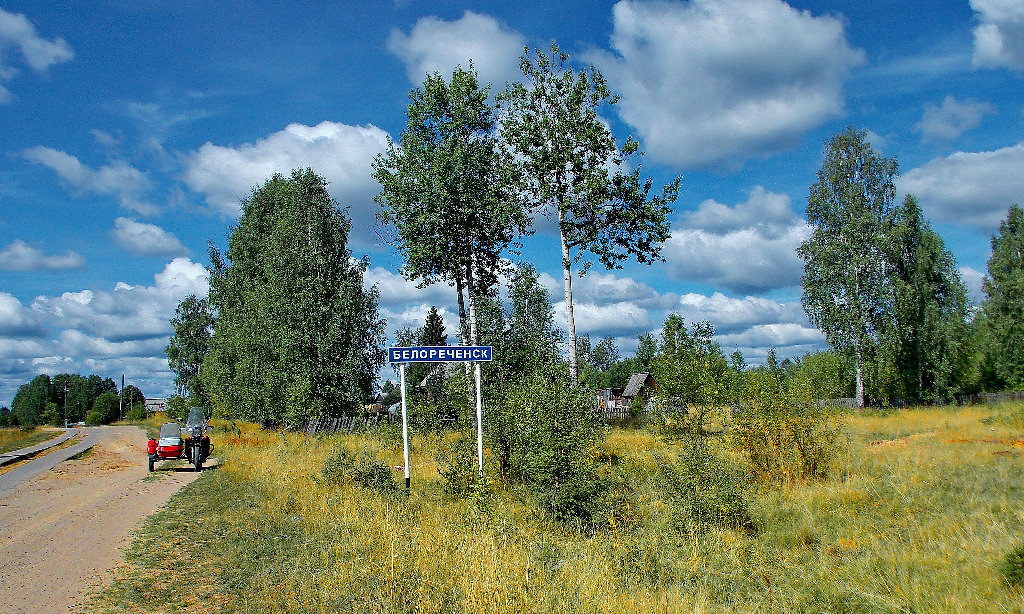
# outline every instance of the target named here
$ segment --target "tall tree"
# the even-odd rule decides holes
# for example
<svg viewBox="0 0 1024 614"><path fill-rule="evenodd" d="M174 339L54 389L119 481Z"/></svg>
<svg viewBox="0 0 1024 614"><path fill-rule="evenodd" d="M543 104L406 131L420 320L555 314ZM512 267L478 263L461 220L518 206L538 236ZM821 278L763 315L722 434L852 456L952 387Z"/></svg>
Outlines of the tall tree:
<svg viewBox="0 0 1024 614"><path fill-rule="evenodd" d="M436 306L431 306L425 321L423 330L421 344L431 346L440 346L447 345L447 335L445 332L445 326Z"/></svg>
<svg viewBox="0 0 1024 614"><path fill-rule="evenodd" d="M383 324L377 313L377 288L363 289L363 278L368 261L355 259L347 245L351 222L327 190L325 180L309 169L293 171L289 178L276 174L242 202L242 216L228 238L228 249L223 255L211 245L210 302L218 314L213 337L200 374L217 412L229 412L254 421L300 425L313 418L354 412L372 393L377 372L383 361Z"/></svg>
<svg viewBox="0 0 1024 614"><path fill-rule="evenodd" d="M210 341L215 324L214 314L208 299L190 295L178 305L174 317L170 320L174 333L165 349L171 371L176 374L175 382L178 395L191 397L194 402L205 406L208 402L199 374L204 359L209 352Z"/></svg>
<svg viewBox="0 0 1024 614"><path fill-rule="evenodd" d="M626 169L625 158L637 152L638 144L629 138L620 150L606 124L598 117L598 110L617 101L600 72L594 67L578 72L567 65L569 57L552 41L550 56L538 49L532 60L527 49L521 60L521 68L530 86L513 82L498 99L503 106L502 133L512 159L519 163L523 188L518 192L526 209L555 217L559 229L565 293L571 383L578 382L579 372L572 293L572 267L578 265L581 276L593 263L585 258L589 252L607 268L618 268L629 256L646 265L659 259L661 246L669 235L668 212L678 193L679 179L665 187L661 195L650 196L652 180L641 180L639 164L635 162L632 172Z"/></svg>
<svg viewBox="0 0 1024 614"><path fill-rule="evenodd" d="M51 402L52 392L52 382L49 376L45 374L39 374L29 382L19 387L12 400L11 407L12 414L16 419L18 424L28 426L42 424L47 403Z"/></svg>
<svg viewBox="0 0 1024 614"><path fill-rule="evenodd" d="M986 360L994 374L996 383L1017 390L1024 388L1024 210L1015 204L1010 207L1007 216L992 239L992 254L988 262L988 274L983 283L985 298L982 306L986 345Z"/></svg>
<svg viewBox="0 0 1024 614"><path fill-rule="evenodd" d="M887 280L892 288L892 311L881 327L877 360L883 390L887 385L889 395L914 400L943 400L951 398L963 381L969 360L967 291L960 278L953 255L946 249L942 240L930 227L914 197L909 194L894 212L894 221L887 239Z"/></svg>
<svg viewBox="0 0 1024 614"><path fill-rule="evenodd" d="M876 342L878 329L891 301L886 280L886 252L884 242L890 224L895 191L894 180L898 173L897 159L880 157L867 141L867 132L849 128L826 143L824 161L810 190L806 214L813 233L797 250L804 263L802 305L811 322L823 332L828 343L835 349L851 348L856 358L856 400L858 407L865 406L864 367L870 350Z"/></svg>
<svg viewBox="0 0 1024 614"><path fill-rule="evenodd" d="M477 343L474 299L496 283L502 254L529 224L521 207L508 194L509 179L495 147L495 118L488 101L488 88L479 86L476 71L456 68L449 84L437 73L426 76L423 86L410 91L406 125L398 145L389 141L388 150L373 161L374 177L382 187L375 200L382 208L378 215L383 224L394 231L393 241L404 257L403 275L426 286L440 280L456 287L460 318L460 335L464 344Z"/></svg>

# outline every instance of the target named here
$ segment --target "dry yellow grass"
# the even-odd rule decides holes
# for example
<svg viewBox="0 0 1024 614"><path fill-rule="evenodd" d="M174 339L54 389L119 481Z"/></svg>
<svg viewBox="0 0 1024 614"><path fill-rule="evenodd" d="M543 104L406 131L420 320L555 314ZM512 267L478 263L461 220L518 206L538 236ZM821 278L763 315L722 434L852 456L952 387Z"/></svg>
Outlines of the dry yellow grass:
<svg viewBox="0 0 1024 614"><path fill-rule="evenodd" d="M754 533L720 528L696 537L677 532L667 520L669 509L657 492L655 456L674 457L679 451L643 430L613 430L602 448L608 471L632 481L630 510L600 532L580 531L545 518L521 488L495 485L488 501L454 500L443 495L434 455L442 439L432 435L413 438L413 487L410 498L386 496L352 484L332 485L317 477L331 453L340 447L370 451L391 466L402 465L401 443L394 436L342 435L319 438L265 431L243 424L240 434L215 433L213 437L224 463L188 489L141 532L120 578L91 604L95 612L174 611L174 593L136 580L145 566L160 565L159 539L169 533L184 544L190 534L180 526L186 520L203 527L207 557L186 572L167 564L172 583L198 581L205 596L192 611L233 612L1024 612L1024 594L1005 585L995 568L1001 556L1024 539L1023 428L1010 421L993 420L1004 408L912 409L884 416L852 415L844 419L849 446L839 475L827 482L776 486L749 484L748 498L758 529ZM712 444L725 454L725 438L715 437Z"/></svg>

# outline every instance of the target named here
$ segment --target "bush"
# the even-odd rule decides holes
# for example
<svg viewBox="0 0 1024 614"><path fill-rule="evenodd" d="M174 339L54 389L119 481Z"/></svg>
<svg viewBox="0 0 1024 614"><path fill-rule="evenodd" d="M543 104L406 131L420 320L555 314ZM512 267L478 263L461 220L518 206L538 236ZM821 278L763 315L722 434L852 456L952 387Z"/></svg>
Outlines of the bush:
<svg viewBox="0 0 1024 614"><path fill-rule="evenodd" d="M357 457L349 448L341 448L326 460L321 470L321 477L328 485L353 484L369 489L386 496L397 496L401 491L391 472L390 467L370 452L364 451Z"/></svg>
<svg viewBox="0 0 1024 614"><path fill-rule="evenodd" d="M659 470L660 486L672 507L672 523L676 529L692 534L699 534L715 526L749 529L754 527L742 490L742 482L738 474L721 459L711 453L702 436L692 436L685 443L686 447L681 459L674 464L662 458L656 458Z"/></svg>
<svg viewBox="0 0 1024 614"><path fill-rule="evenodd" d="M102 394L94 401L92 409L86 416L86 423L90 425L102 425L109 424L115 421L119 418L120 402L118 395L108 392Z"/></svg>
<svg viewBox="0 0 1024 614"><path fill-rule="evenodd" d="M1024 543L1021 543L1006 555L1000 564L999 569L1008 584L1012 586L1024 586Z"/></svg>
<svg viewBox="0 0 1024 614"><path fill-rule="evenodd" d="M146 412L145 405L141 404L136 404L127 412L126 417L127 420L133 422L139 422L145 420L146 416Z"/></svg>
<svg viewBox="0 0 1024 614"><path fill-rule="evenodd" d="M564 369L552 364L511 382L502 387L487 409L485 434L492 452L497 458L501 477L525 484L532 490L541 506L560 520L573 519L590 522L601 508L608 485L596 472L597 446L604 437L604 425L591 394L582 389L569 387Z"/></svg>
<svg viewBox="0 0 1024 614"><path fill-rule="evenodd" d="M833 410L818 403L808 391L790 391L785 389L777 375L766 370L749 372L742 402L737 406L731 438L748 457L754 476L759 479L778 482L791 482L803 479L813 480L827 478L842 453L839 421Z"/></svg>

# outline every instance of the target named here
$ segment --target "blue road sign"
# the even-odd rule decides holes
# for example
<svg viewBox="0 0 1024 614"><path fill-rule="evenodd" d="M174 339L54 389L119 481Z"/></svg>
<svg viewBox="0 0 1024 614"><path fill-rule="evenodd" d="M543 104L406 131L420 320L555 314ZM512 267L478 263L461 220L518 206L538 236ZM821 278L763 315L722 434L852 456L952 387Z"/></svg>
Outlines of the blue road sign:
<svg viewBox="0 0 1024 614"><path fill-rule="evenodd" d="M433 362L467 362L492 361L492 346L424 346L422 347L388 347L388 363Z"/></svg>

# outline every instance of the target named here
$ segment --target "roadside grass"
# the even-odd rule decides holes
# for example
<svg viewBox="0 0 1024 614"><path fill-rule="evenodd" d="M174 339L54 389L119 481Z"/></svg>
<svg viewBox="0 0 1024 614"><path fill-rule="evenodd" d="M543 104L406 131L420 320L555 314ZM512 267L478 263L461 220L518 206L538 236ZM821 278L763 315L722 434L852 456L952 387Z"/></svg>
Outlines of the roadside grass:
<svg viewBox="0 0 1024 614"><path fill-rule="evenodd" d="M10 428L0 428L0 454L13 451L32 446L42 443L59 435L63 430L53 429L42 427L35 427L24 429L17 427Z"/></svg>
<svg viewBox="0 0 1024 614"><path fill-rule="evenodd" d="M138 528L126 559L110 586L95 595L85 611L106 612L799 612L1024 612L1024 589L1010 584L1000 572L1005 557L1024 541L1024 424L1014 420L1022 404L992 407L908 409L884 415L847 415L843 421L848 445L836 474L828 480L777 485L746 482L744 491L754 528L686 532L671 521L673 509L658 476L659 463L677 461L684 451L643 429L613 429L599 453L600 472L618 485L614 511L597 527L558 523L542 513L524 489L494 480L464 499L447 496L435 459L439 449L464 434L423 434L413 437L411 494L324 479L325 464L340 448L396 466L402 464L401 440L394 429L319 437L259 430L248 424L212 433L222 463L185 488ZM709 449L731 466L743 466L724 436L709 436Z"/></svg>

